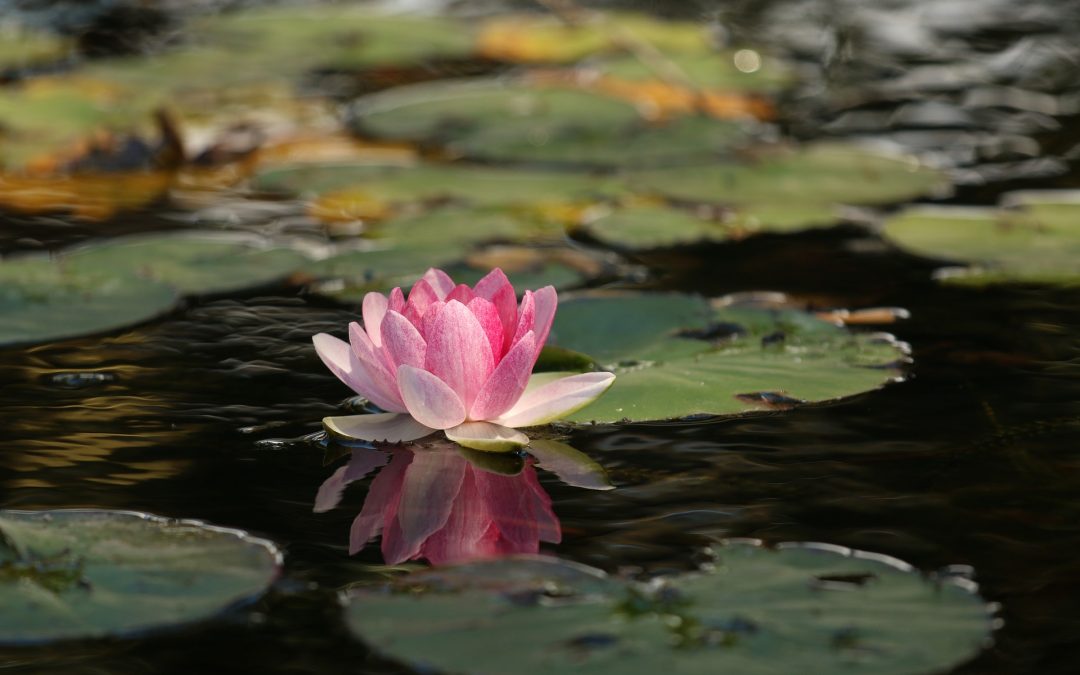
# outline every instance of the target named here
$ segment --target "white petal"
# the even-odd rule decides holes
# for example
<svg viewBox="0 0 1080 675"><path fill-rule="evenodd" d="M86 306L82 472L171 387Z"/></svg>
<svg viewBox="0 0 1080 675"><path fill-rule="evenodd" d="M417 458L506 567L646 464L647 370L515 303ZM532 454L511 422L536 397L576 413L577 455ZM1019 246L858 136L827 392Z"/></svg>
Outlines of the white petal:
<svg viewBox="0 0 1080 675"><path fill-rule="evenodd" d="M323 424L328 433L348 439L375 442L404 442L421 438L434 432L435 430L420 423L407 414L386 413L323 418Z"/></svg>
<svg viewBox="0 0 1080 675"><path fill-rule="evenodd" d="M493 421L499 424L515 428L546 424L566 416L586 406L605 392L614 381L616 375L606 372L595 372L575 375L549 382L534 388L527 388L526 392L511 409Z"/></svg>
<svg viewBox="0 0 1080 675"><path fill-rule="evenodd" d="M480 421L476 422L466 422L445 430L447 438L465 447L477 450L491 452L506 452L515 450L528 444L529 438L524 434L513 429L493 423Z"/></svg>

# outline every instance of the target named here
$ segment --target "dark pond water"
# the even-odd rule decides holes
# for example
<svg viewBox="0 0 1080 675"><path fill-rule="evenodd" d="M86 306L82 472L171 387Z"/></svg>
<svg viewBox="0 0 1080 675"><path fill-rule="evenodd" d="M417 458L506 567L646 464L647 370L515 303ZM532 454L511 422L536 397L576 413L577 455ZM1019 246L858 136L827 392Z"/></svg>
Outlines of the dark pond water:
<svg viewBox="0 0 1080 675"><path fill-rule="evenodd" d="M758 537L768 542L821 541L889 554L929 571L952 565L970 565L985 597L1004 606L994 646L956 673L1080 673L1080 373L1080 291L1014 285L988 290L943 287L929 282L930 262L889 249L855 230L834 230L642 255L653 273L646 285L716 295L754 288L785 291L828 306L900 306L912 317L887 328L912 346L915 361L903 382L838 402L715 422L635 425L573 431L569 442L605 466L618 489L601 493L568 487L546 472L539 475L563 527L563 542L543 550L610 571L686 569L703 545L720 536ZM266 598L209 626L137 641L0 651L3 672L101 673L262 672L273 673L398 672L347 634L334 598L342 586L382 574L378 548L348 556L348 530L371 479L350 486L337 510L312 513L317 488L345 461L304 436L321 431L320 418L340 412L346 391L313 354L311 334L340 331L356 310L286 285L226 297L194 298L160 320L118 333L0 351L0 400L5 428L0 453L0 508L23 509L86 507L139 510L242 528L284 546L286 573ZM1076 185L1080 177L1067 153L1080 133L1075 117L1057 115L1057 128L1030 134L1041 143L1034 155L986 156L988 145L953 163L967 172L953 202L988 202L1013 187ZM947 155L967 138L1007 137L1019 122L855 131L827 124L843 117L841 103L818 99L815 107L792 104L788 127L797 134L907 135L913 147L937 139ZM97 226L52 227L36 219L0 219L0 239L7 251L26 247L29 236L49 247L93 236L162 226L154 211ZM1034 35L1070 35L1045 17L1080 17L1065 4L1029 18L1025 31L1008 25L1000 2L1001 23L955 33L962 53L992 56ZM840 74L873 90L873 70L888 70L908 57L882 48L875 63L852 64ZM760 12L719 7L746 31L760 25ZM884 95L847 109L894 110L904 102ZM843 2L814 4L840 13ZM1053 171L1036 161L1057 161Z"/></svg>

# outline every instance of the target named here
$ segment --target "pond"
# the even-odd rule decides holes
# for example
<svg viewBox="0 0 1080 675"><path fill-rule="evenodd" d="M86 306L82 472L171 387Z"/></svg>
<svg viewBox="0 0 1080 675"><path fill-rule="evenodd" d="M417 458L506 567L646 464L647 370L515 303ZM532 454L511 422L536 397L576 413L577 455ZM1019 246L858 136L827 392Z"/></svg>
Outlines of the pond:
<svg viewBox="0 0 1080 675"><path fill-rule="evenodd" d="M856 2L588 3L439 2L343 5L108 3L13 8L0 36L0 394L5 429L0 476L0 668L37 673L261 672L680 672L1075 673L1080 567L1080 191L1080 74L1076 18L1056 3L898 2L870 9ZM472 417L505 426L496 439L431 402L414 406L401 373L428 369L457 384ZM405 350L414 331L437 364L397 351L390 389L335 372L386 367L343 345L355 320L367 340ZM525 369L505 405L455 370L516 359ZM545 416L535 393L559 376L581 383ZM410 298L371 299L400 286ZM534 359L533 385L514 408Z"/></svg>

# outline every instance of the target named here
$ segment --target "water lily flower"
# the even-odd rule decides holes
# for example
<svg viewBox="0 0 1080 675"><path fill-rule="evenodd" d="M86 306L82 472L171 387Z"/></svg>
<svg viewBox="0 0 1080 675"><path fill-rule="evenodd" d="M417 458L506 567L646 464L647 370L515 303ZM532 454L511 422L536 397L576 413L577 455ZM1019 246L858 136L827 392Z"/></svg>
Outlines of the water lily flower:
<svg viewBox="0 0 1080 675"><path fill-rule="evenodd" d="M615 374L603 372L584 373L553 379L549 374L530 375L551 328L557 305L557 294L552 286L525 292L519 305L511 283L500 269L493 270L473 287L458 285L443 271L431 268L410 290L407 301L399 287L389 294L367 293L362 304L363 326L353 321L349 326L349 344L322 332L312 338L319 357L334 374L357 393L389 412L323 419L327 429L336 435L373 442L403 442L418 439L440 430L452 441L477 450L503 451L527 445L529 438L517 428L546 424L578 410L595 400L612 384Z"/></svg>
<svg viewBox="0 0 1080 675"><path fill-rule="evenodd" d="M324 512L338 505L344 486L381 467L373 480L361 510L350 528L349 554L356 554L381 532L381 548L386 564L398 564L407 560L425 559L434 565L515 554L538 553L540 542L560 543L561 529L550 499L538 481L532 458L526 457L520 474L505 475L484 470L466 459L455 447L445 444L413 449L402 445L386 447L386 452L370 449L355 450L350 461L323 484L316 499L315 512Z"/></svg>

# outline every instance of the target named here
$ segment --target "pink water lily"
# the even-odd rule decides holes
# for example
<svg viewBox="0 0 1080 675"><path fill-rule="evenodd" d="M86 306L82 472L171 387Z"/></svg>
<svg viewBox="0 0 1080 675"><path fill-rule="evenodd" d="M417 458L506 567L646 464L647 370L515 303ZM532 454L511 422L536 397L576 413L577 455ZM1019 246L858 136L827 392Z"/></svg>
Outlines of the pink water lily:
<svg viewBox="0 0 1080 675"><path fill-rule="evenodd" d="M580 409L600 396L613 382L615 375L605 372L583 373L555 379L548 375L530 376L551 328L557 305L557 294L552 286L526 292L519 305L512 285L500 269L493 270L473 287L455 284L445 272L431 268L411 289L407 301L399 287L389 294L367 293L362 304L363 326L354 322L349 325L349 344L325 333L313 336L314 347L324 364L347 385L388 413L324 418L324 426L336 435L373 442L402 442L418 439L442 429L450 440L474 449L496 451L508 450L528 444L528 437L515 429L545 424Z"/></svg>

